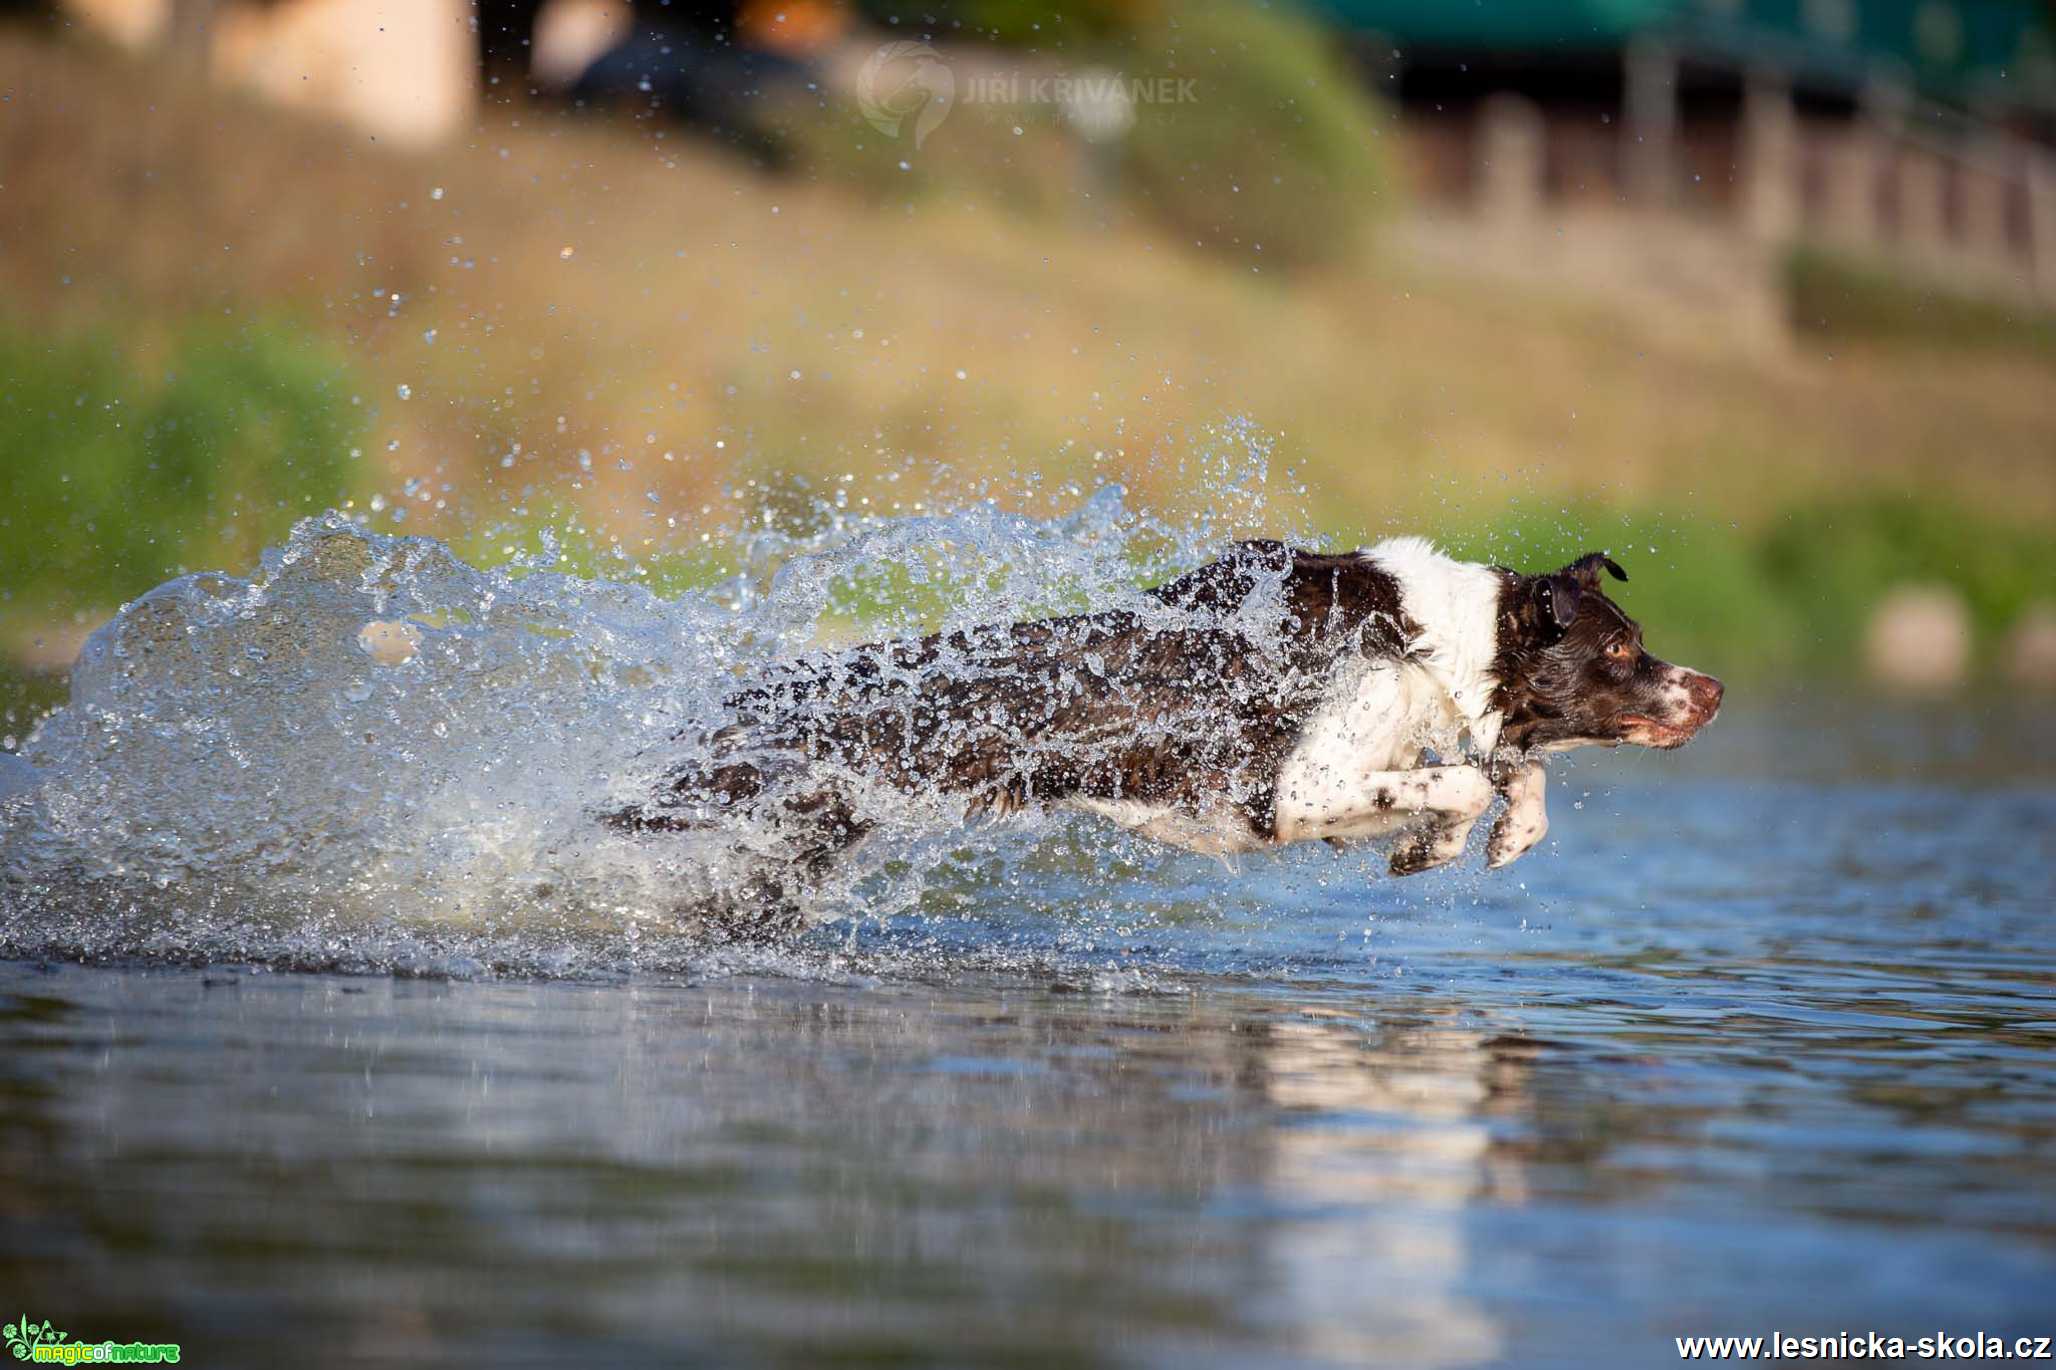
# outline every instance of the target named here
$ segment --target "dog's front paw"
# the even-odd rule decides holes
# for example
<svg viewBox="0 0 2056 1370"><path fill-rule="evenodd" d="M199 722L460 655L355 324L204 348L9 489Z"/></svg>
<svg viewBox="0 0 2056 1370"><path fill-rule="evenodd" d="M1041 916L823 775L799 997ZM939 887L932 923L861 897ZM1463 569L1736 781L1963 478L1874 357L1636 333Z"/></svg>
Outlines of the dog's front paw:
<svg viewBox="0 0 2056 1370"><path fill-rule="evenodd" d="M1461 857L1473 823L1466 820L1458 823L1436 824L1411 830L1401 836L1390 857L1389 871L1392 876L1409 876L1451 864Z"/></svg>
<svg viewBox="0 0 2056 1370"><path fill-rule="evenodd" d="M1402 877L1421 873L1447 863L1435 858L1426 843L1409 841L1394 850L1389 860L1389 872L1392 876Z"/></svg>
<svg viewBox="0 0 2056 1370"><path fill-rule="evenodd" d="M1518 859L1540 842L1547 832L1546 816L1530 824L1510 823L1508 816L1503 815L1495 824L1489 836L1486 851L1486 869L1495 870L1503 867Z"/></svg>
<svg viewBox="0 0 2056 1370"><path fill-rule="evenodd" d="M1546 806L1546 774L1540 764L1528 764L1517 771L1502 787L1507 799L1506 807L1496 820L1488 837L1486 852L1487 869L1498 869L1517 859L1541 841L1548 829Z"/></svg>

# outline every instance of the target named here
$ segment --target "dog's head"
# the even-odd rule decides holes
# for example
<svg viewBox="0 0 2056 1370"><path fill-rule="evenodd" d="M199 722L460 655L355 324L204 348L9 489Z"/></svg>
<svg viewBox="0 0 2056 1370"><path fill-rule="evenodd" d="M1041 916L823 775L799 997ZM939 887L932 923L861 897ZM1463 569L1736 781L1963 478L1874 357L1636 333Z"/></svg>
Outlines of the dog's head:
<svg viewBox="0 0 2056 1370"><path fill-rule="evenodd" d="M1506 744L1527 750L1627 743L1665 749L1682 746L1718 714L1724 686L1711 676L1659 660L1644 650L1642 629L1603 593L1601 571L1625 582L1627 574L1603 553L1589 553L1556 573L1530 576L1505 571L1500 599L1495 668L1499 689L1494 703L1506 718L1500 736Z"/></svg>

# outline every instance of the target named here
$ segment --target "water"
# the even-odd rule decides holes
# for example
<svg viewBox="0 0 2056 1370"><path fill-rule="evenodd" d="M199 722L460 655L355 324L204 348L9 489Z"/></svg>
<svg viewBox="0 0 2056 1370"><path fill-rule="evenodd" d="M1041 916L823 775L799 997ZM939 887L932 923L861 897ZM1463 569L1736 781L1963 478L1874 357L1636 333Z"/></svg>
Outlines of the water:
<svg viewBox="0 0 2056 1370"><path fill-rule="evenodd" d="M639 739L673 727L693 694L659 684L664 646L720 621L712 597L672 605L545 580L509 586L520 631L418 605L421 669L396 691L337 597L305 581L297 619L202 611L159 642L204 644L104 684L105 717L59 716L28 748L43 782L7 811L6 951L0 970L0 1286L12 1308L83 1337L179 1341L191 1363L641 1360L689 1364L1508 1365L1672 1363L1674 1336L1705 1332L2051 1333L2056 1279L2056 736L2036 709L1992 701L1923 708L1736 695L1707 739L1681 755L1597 757L1557 773L1549 842L1509 871L1384 880L1377 856L1299 849L1229 870L1066 819L961 832L909 824L866 876L882 916L823 920L793 947L707 946L650 896L687 863L560 834L633 766L634 746L586 734L604 717ZM397 733L359 766L340 742L369 721ZM478 609L473 572L441 566L438 585ZM489 786L464 769L533 753Z"/></svg>

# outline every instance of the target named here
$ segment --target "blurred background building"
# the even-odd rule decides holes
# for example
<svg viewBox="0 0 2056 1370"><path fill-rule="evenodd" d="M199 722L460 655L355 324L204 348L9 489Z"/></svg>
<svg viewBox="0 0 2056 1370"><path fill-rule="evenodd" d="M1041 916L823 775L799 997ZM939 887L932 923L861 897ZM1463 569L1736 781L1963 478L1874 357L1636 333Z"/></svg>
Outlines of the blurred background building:
<svg viewBox="0 0 2056 1370"><path fill-rule="evenodd" d="M1378 0L1314 0L1331 40L1354 49L1367 83L1398 102L1411 184L1426 198L1503 216L1533 215L1537 203L1691 211L1724 217L1755 238L1783 242L1801 234L1904 255L1923 267L2056 293L2056 45L2045 7L2029 0L1509 0L1453 7ZM581 102L645 95L682 120L748 139L765 85L849 76L857 65L843 47L873 45L885 30L844 0L760 0L723 4L599 0L63 0L82 21L131 49L192 47L219 78L416 144L458 134L491 72Z"/></svg>
<svg viewBox="0 0 2056 1370"><path fill-rule="evenodd" d="M1368 68L1383 71L1407 122L1414 182L1426 195L1508 215L1534 214L1534 203L1683 210L1726 219L1738 231L1779 244L1806 235L2004 288L2056 291L2056 168L2048 147L2056 127L2056 54L2045 8L2025 0L1638 0L1623 3L1412 5L1375 0L1323 0L1321 11L1358 41Z"/></svg>

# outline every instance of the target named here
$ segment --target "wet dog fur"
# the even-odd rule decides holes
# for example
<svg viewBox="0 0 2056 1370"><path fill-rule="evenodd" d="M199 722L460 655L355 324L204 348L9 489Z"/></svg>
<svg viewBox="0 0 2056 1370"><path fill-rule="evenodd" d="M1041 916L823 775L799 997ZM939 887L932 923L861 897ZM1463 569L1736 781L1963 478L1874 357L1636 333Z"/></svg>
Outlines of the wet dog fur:
<svg viewBox="0 0 2056 1370"><path fill-rule="evenodd" d="M1224 856L1317 838L1340 844L1394 837L1390 870L1409 875L1457 860L1475 823L1500 796L1507 801L1487 840L1487 865L1506 865L1546 833L1544 757L1585 745L1681 746L1717 715L1724 687L1711 676L1657 659L1644 648L1642 629L1603 592L1602 576L1627 579L1613 559L1596 552L1543 575L1457 561L1409 537L1337 556L1258 540L1147 592L1138 607L966 630L809 656L780 666L725 700L724 726L701 740L702 760L670 770L649 799L607 816L615 826L652 833L770 822L788 838L787 871L744 900L784 908L793 882L817 878L873 829L857 791L873 786L956 799L967 816L1054 805L1093 812L1161 843Z"/></svg>

